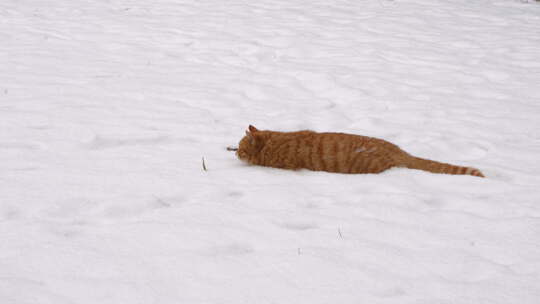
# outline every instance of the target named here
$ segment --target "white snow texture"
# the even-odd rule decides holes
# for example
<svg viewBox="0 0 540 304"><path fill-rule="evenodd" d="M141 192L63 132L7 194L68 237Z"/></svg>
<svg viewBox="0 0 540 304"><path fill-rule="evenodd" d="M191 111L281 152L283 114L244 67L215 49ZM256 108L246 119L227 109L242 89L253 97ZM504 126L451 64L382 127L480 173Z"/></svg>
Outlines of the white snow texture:
<svg viewBox="0 0 540 304"><path fill-rule="evenodd" d="M134 0L1 0L0 9L0 304L128 303L310 303L538 304L540 299L540 2L519 0L262 0L258 1ZM273 169L246 165L224 148L237 145L249 123L261 129L288 131L305 129L353 133L387 139L416 156L479 168L487 178L433 174L417 170L393 169L381 174L352 175Z"/></svg>

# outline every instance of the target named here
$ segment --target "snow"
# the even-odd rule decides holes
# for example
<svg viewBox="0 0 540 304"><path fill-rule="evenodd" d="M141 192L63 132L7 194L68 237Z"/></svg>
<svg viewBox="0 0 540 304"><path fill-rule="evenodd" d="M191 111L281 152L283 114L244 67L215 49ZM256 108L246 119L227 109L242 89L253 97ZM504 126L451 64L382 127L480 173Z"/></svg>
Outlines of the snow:
<svg viewBox="0 0 540 304"><path fill-rule="evenodd" d="M355 1L312 1L290 0L232 1L113 0L109 1L3 0L0 4L0 298L0 303L255 303L540 303L540 276L540 6L537 2L512 0L454 1L403 0ZM488 177L437 175L415 170L393 169L378 175L346 175L304 171L295 172L244 165L225 147L236 145L250 123L261 129L339 131L383 138L420 157L479 168ZM201 169L203 156L208 171Z"/></svg>

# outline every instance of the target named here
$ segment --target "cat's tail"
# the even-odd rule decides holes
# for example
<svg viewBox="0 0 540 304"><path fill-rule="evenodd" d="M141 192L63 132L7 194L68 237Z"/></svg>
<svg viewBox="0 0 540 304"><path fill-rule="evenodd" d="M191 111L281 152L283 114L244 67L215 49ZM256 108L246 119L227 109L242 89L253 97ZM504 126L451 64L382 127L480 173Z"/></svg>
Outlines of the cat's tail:
<svg viewBox="0 0 540 304"><path fill-rule="evenodd" d="M412 169L417 169L431 172L436 173L448 174L461 175L469 175L481 177L485 177L477 168L458 166L449 164L430 160L411 156L405 160L404 168L405 167Z"/></svg>

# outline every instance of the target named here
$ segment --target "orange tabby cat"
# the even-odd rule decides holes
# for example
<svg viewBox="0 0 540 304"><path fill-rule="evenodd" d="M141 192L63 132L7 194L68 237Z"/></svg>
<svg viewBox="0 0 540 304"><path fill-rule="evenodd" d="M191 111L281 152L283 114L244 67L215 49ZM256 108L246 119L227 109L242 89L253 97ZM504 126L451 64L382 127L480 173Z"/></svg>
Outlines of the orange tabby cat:
<svg viewBox="0 0 540 304"><path fill-rule="evenodd" d="M249 130L239 143L237 155L240 159L251 164L288 169L308 169L316 171L324 171L342 173L379 173L393 167L403 167L423 170L435 173L462 174L484 177L480 171L474 168L458 166L415 157L402 150L398 146L384 140L370 137L341 133L319 133L311 131L283 132L260 130L250 125Z"/></svg>

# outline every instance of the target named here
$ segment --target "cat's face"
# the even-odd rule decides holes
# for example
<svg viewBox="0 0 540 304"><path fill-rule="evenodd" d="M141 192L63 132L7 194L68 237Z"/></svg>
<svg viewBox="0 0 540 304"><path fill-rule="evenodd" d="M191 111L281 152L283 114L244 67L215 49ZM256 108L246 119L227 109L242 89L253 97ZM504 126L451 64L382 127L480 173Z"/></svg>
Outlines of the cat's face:
<svg viewBox="0 0 540 304"><path fill-rule="evenodd" d="M239 159L246 161L251 157L257 154L260 149L260 138L258 135L259 130L254 127L250 125L249 127L249 131L246 131L246 135L242 138L239 144L238 150L236 153Z"/></svg>
<svg viewBox="0 0 540 304"><path fill-rule="evenodd" d="M243 160L247 160L252 153L252 150L249 137L246 135L240 141L238 149L236 153L239 159Z"/></svg>

